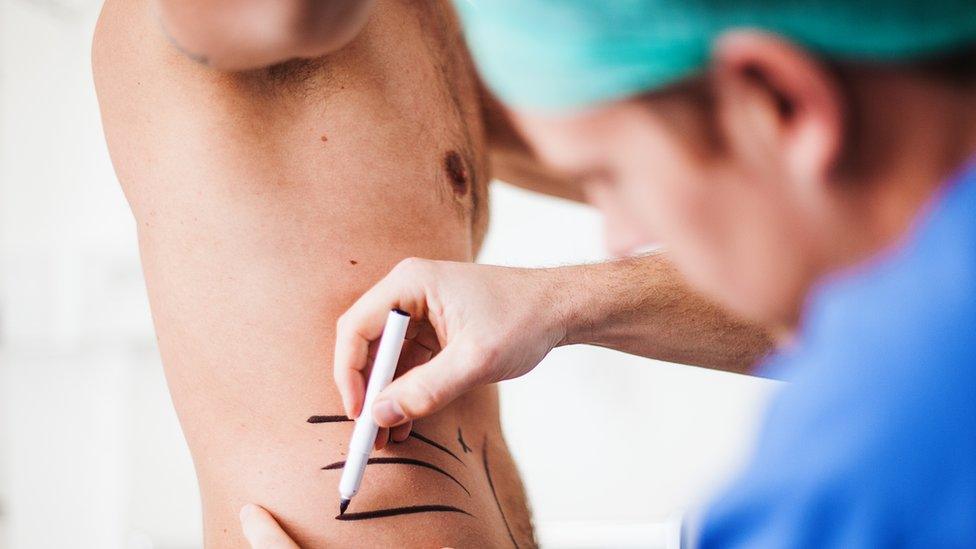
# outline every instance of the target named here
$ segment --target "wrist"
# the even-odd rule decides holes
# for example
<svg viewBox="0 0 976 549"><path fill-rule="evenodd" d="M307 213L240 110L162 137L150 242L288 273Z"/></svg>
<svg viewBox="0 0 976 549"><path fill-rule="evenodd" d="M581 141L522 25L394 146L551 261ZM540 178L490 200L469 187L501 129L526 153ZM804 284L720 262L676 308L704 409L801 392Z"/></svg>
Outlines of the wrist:
<svg viewBox="0 0 976 549"><path fill-rule="evenodd" d="M600 273L603 265L596 264L554 268L550 269L552 278L551 287L553 292L550 301L559 336L556 346L592 343L597 341L596 332L605 317L606 297L600 283L606 284L606 273Z"/></svg>

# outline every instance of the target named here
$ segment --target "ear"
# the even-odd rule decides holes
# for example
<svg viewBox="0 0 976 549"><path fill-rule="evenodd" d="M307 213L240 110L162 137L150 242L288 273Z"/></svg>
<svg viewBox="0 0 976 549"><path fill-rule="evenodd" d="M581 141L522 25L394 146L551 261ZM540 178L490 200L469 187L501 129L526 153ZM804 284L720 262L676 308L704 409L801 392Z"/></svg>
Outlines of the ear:
<svg viewBox="0 0 976 549"><path fill-rule="evenodd" d="M826 181L841 153L843 145L843 96L837 79L809 53L780 38L755 31L734 31L720 38L713 52L718 116L731 151L748 161L768 165L770 161L777 161L793 181Z"/></svg>

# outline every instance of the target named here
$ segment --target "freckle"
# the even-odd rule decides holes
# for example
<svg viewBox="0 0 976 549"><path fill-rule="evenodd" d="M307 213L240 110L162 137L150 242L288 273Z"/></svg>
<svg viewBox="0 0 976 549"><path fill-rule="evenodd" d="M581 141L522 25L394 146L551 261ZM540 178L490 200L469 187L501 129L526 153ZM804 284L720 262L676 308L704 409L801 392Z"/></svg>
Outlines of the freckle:
<svg viewBox="0 0 976 549"><path fill-rule="evenodd" d="M352 265L357 265L358 263L358 261L350 259L349 262Z"/></svg>
<svg viewBox="0 0 976 549"><path fill-rule="evenodd" d="M467 194L468 190L468 173L461 155L455 151L450 151L445 155L444 162L444 167L456 195L463 196Z"/></svg>

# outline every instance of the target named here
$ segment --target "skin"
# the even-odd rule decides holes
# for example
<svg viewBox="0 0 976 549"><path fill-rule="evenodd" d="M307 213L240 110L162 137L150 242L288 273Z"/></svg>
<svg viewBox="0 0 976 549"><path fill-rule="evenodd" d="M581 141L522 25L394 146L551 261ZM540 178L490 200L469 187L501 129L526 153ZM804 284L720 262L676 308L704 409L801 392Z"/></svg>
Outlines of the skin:
<svg viewBox="0 0 976 549"><path fill-rule="evenodd" d="M245 546L238 513L248 501L262 505L301 547L399 546L428 547L435 543L460 547L511 546L506 521L522 547L535 545L523 490L499 428L497 390L486 386L415 426L417 432L451 447L459 461L413 438L385 448L375 456L420 459L446 470L467 487L471 495L432 469L402 465L373 465L348 512L421 504L453 505L472 514L428 513L356 522L336 522L339 472L321 467L344 458L352 423L309 424L308 416L342 414L340 398L329 378L337 318L356 298L406 256L470 261L478 249L487 222L485 192L489 176L475 83L463 48L453 41L458 27L444 5L380 2L357 37L327 58L238 73L220 72L189 59L161 31L147 1L115 0L105 3L93 45L93 67L106 136L114 165L133 213L153 316L168 384L195 466L202 496L205 545L210 548ZM443 166L448 151L459 151L466 164L470 185L460 194ZM432 350L411 342L403 364L426 360ZM464 455L456 441L459 426L473 451ZM497 504L482 463L482 450L490 463Z"/></svg>
<svg viewBox="0 0 976 549"><path fill-rule="evenodd" d="M861 262L896 244L947 176L976 151L976 112L972 89L899 67L861 67L852 77L850 96L843 93L841 81L810 54L784 40L754 32L735 32L717 42L708 80L562 117L517 113L518 125L537 153L557 171L573 174L602 193L617 224L666 246L680 272L707 296L748 320L776 327L785 343L796 331L806 294L825 276ZM475 386L525 374L554 346L585 341L650 357L662 325L645 323L641 297L655 281L641 278L641 268L625 265L597 265L552 269L505 269L412 259L402 263L342 315L337 336L335 378L349 413L356 414L362 403L363 348L380 330L383 311L394 305L429 320L443 348L437 357L404 373L379 396L373 410L380 425L399 425L429 414ZM848 142L855 116L858 124L858 141ZM702 101L701 85L707 85L711 100Z"/></svg>

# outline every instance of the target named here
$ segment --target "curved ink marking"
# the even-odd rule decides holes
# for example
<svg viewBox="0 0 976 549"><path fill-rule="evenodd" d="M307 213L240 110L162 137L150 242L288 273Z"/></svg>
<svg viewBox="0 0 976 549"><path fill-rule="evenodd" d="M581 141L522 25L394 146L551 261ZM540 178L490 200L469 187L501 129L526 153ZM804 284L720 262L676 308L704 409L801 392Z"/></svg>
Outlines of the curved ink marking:
<svg viewBox="0 0 976 549"><path fill-rule="evenodd" d="M421 505L415 506L401 507L354 513L348 512L342 515L334 516L335 520L346 521L352 521L382 518L402 515L433 512L443 512L460 513L468 516L475 517L472 514L459 508L445 505Z"/></svg>
<svg viewBox="0 0 976 549"><path fill-rule="evenodd" d="M312 416L307 419L307 422L312 424L323 423L348 422L353 421L347 417L343 415L321 415L319 416Z"/></svg>
<svg viewBox="0 0 976 549"><path fill-rule="evenodd" d="M471 452L471 448L467 445L463 438L462 431L460 427L458 427L458 439L457 439L460 444L462 448L463 453L467 454Z"/></svg>
<svg viewBox="0 0 976 549"><path fill-rule="evenodd" d="M470 496L470 491L458 480L451 474L437 466L424 461L410 458L392 457L380 457L376 458L368 458L367 465L384 464L400 464L416 466L426 468L437 472L449 478L466 492ZM345 461L340 461L322 467L322 470L335 470L340 469L345 466Z"/></svg>
<svg viewBox="0 0 976 549"><path fill-rule="evenodd" d="M519 546L513 534L501 505L498 499L489 468L487 453L487 435L484 436L482 448L482 458L489 486L497 507L500 513L509 536L515 548L518 549Z"/></svg>
<svg viewBox="0 0 976 549"><path fill-rule="evenodd" d="M466 466L466 463L453 452L441 444L426 437L420 434L415 431L411 431L409 435L411 437L436 448L446 453L459 462ZM352 420L343 415L316 415L308 418L307 422L312 424L325 423L352 422Z"/></svg>
<svg viewBox="0 0 976 549"><path fill-rule="evenodd" d="M412 430L409 435L409 436L418 440L424 443L434 447L448 454L453 458L466 466L463 460L450 450L444 446Z"/></svg>

